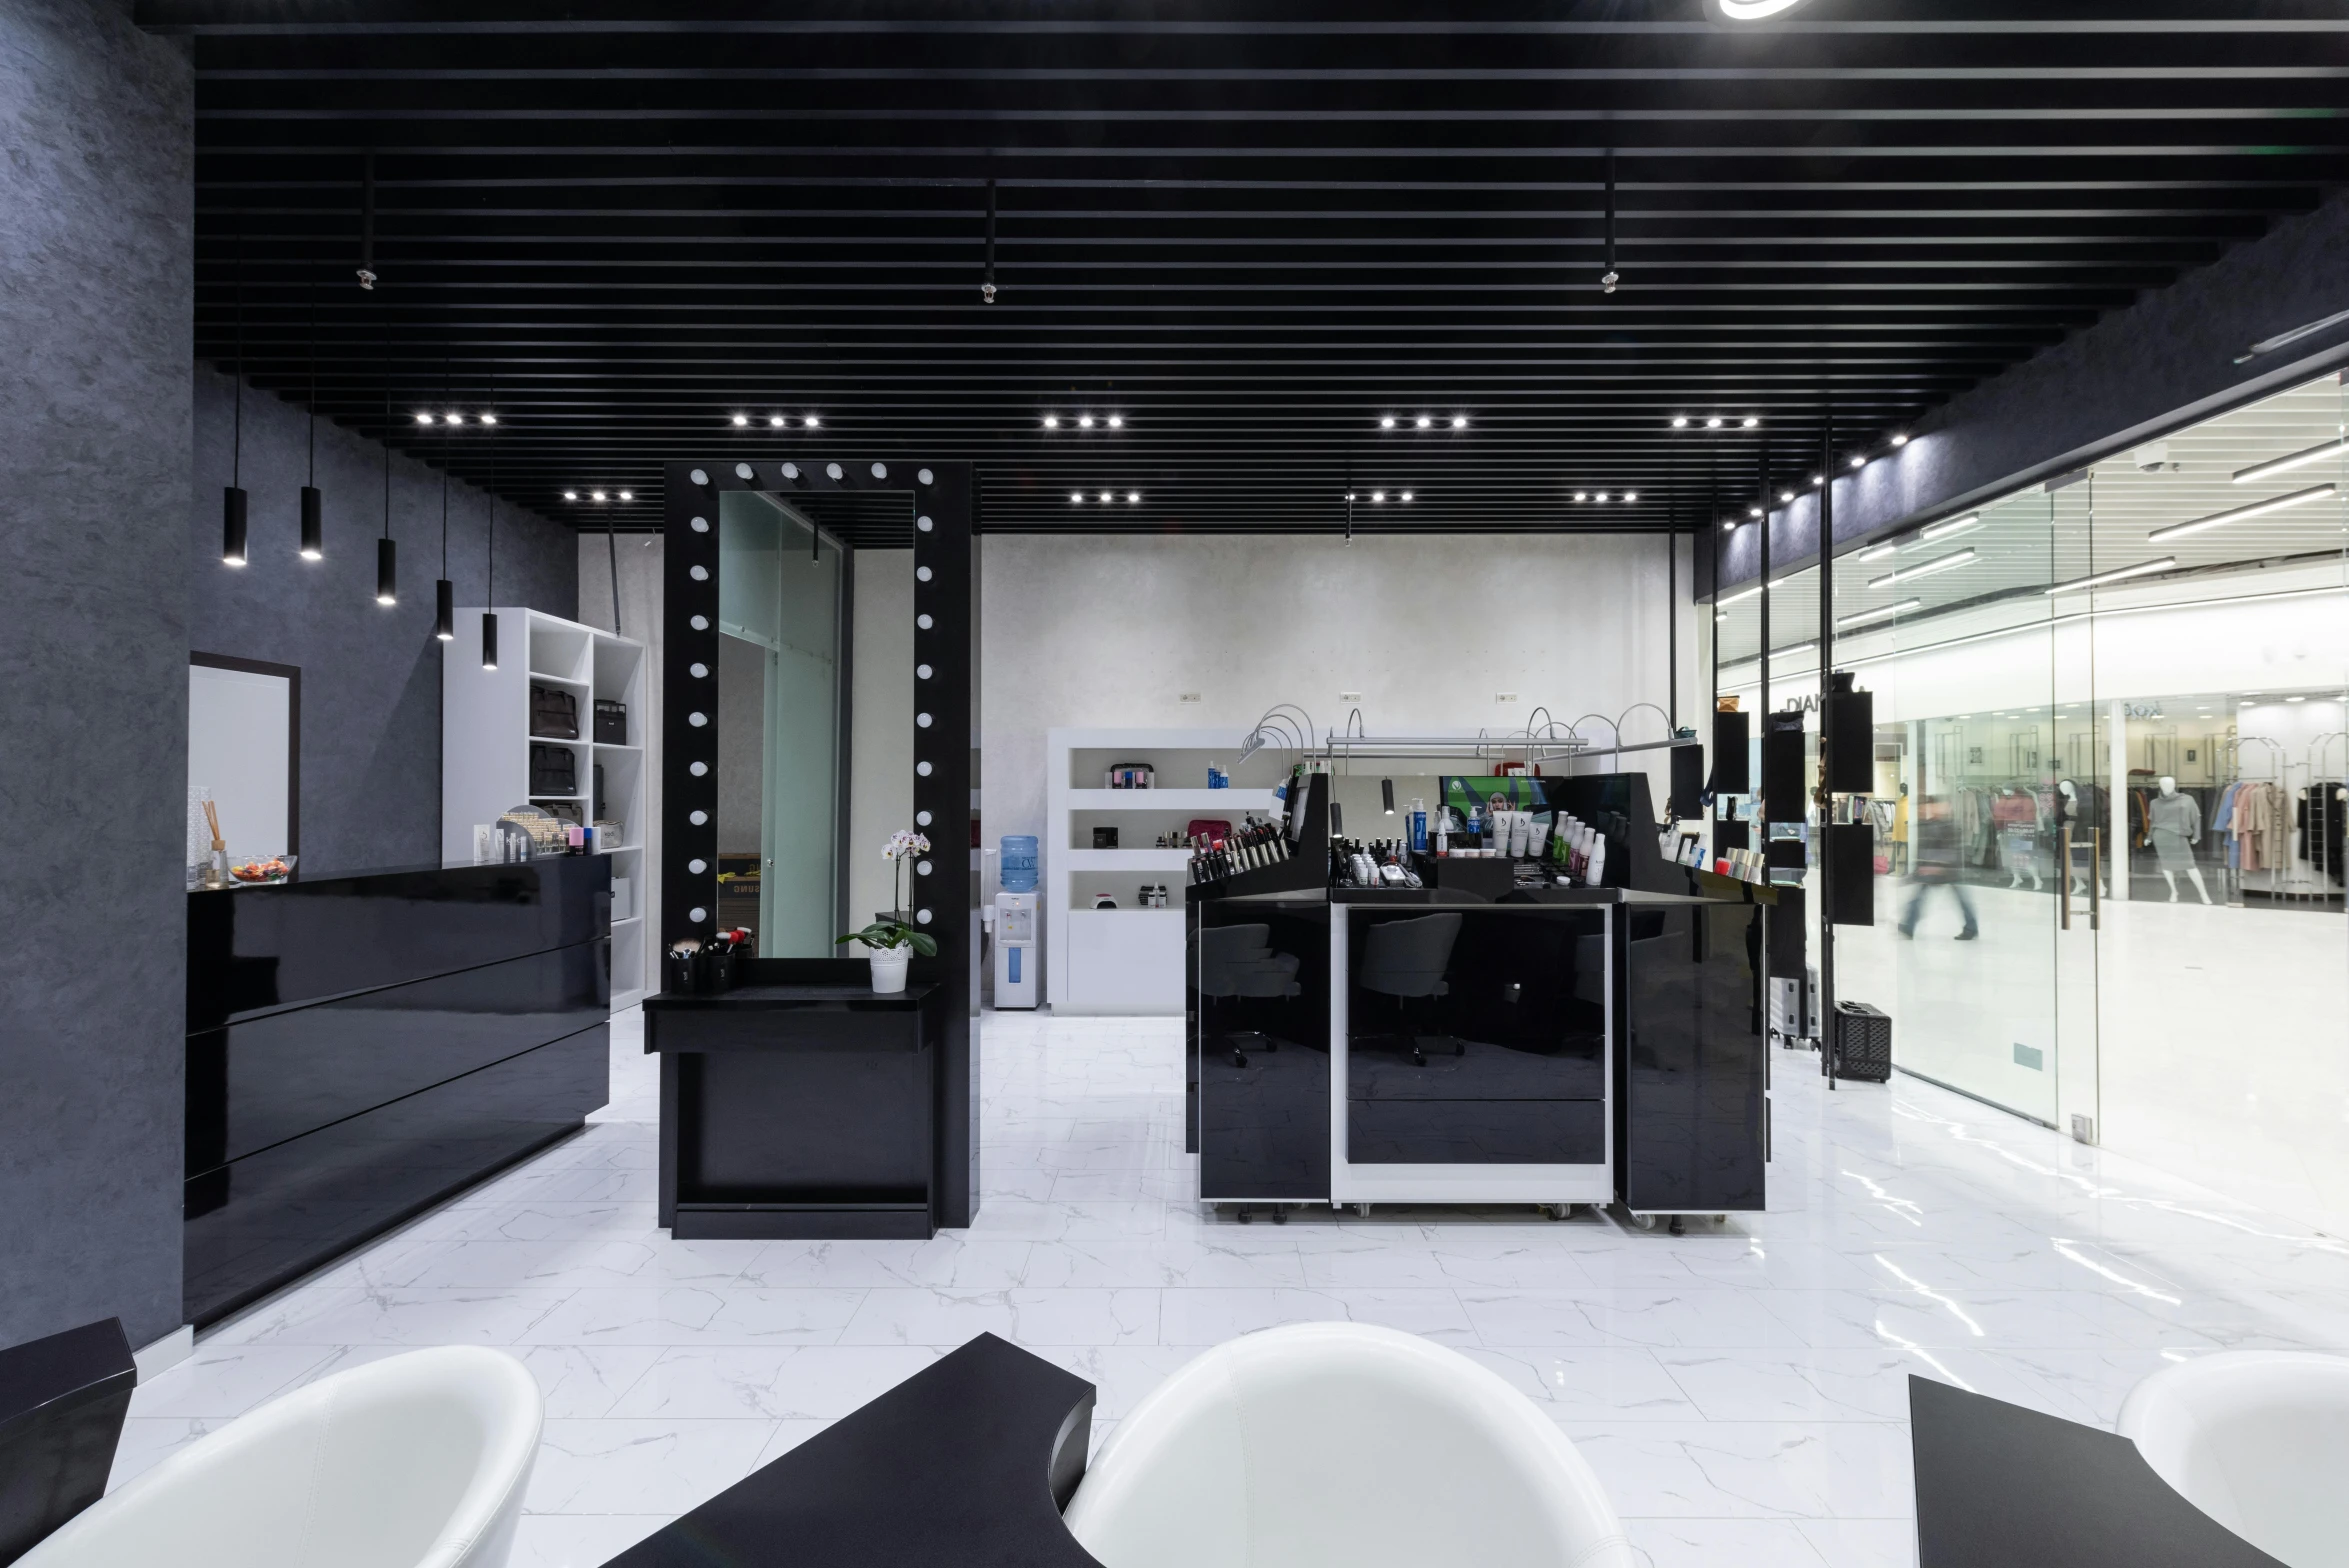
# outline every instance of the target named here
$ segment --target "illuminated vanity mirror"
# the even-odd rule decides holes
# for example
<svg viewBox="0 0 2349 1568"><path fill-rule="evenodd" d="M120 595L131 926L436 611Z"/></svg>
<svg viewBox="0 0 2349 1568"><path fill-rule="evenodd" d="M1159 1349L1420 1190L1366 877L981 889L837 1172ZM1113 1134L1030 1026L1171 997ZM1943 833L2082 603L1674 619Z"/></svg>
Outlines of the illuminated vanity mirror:
<svg viewBox="0 0 2349 1568"><path fill-rule="evenodd" d="M891 832L914 825L915 643L914 508L904 492L788 494L738 489L719 496L719 600L716 722L718 924L751 927L759 956L781 958L859 957L863 948L835 948L834 939L892 910L892 867L879 852Z"/></svg>

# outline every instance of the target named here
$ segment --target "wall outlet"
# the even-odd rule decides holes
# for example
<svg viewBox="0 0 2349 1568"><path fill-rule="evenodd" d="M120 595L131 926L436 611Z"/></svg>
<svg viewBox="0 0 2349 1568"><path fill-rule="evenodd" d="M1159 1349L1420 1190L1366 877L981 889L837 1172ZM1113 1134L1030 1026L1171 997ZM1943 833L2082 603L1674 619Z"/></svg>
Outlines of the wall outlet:
<svg viewBox="0 0 2349 1568"><path fill-rule="evenodd" d="M1359 703L1364 699L1361 691L1344 691L1339 694L1339 701L1346 703Z"/></svg>
<svg viewBox="0 0 2349 1568"><path fill-rule="evenodd" d="M1494 699L1497 704L1516 704L1521 700L1517 692L1495 692Z"/></svg>
<svg viewBox="0 0 2349 1568"><path fill-rule="evenodd" d="M1200 704L1203 700L1202 694L1194 692L1179 693L1179 702L1185 704Z"/></svg>
<svg viewBox="0 0 2349 1568"><path fill-rule="evenodd" d="M2086 1145L2094 1145L2096 1142L2094 1118L2085 1114L2075 1113L2070 1118L2072 1135L2076 1142Z"/></svg>

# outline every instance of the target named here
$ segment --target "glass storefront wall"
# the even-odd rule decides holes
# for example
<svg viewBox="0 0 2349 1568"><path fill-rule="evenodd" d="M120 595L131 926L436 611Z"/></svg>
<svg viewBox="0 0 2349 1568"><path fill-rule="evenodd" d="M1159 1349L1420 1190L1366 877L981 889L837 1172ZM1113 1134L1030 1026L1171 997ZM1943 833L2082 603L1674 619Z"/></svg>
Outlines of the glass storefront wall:
<svg viewBox="0 0 2349 1568"><path fill-rule="evenodd" d="M1838 994L1892 1013L1900 1068L2331 1231L2349 1236L2349 951L2339 819L2349 770L2349 603L2342 386L2330 376L2229 412L2071 476L1835 560L1836 663L1875 695L1875 925L1838 928ZM1722 689L1757 704L1758 601L1744 600L1721 617ZM1815 651L1773 660L1770 708L1817 691ZM1816 629L1816 576L1783 578L1772 606L1800 599ZM1772 649L1795 641L1773 613Z"/></svg>

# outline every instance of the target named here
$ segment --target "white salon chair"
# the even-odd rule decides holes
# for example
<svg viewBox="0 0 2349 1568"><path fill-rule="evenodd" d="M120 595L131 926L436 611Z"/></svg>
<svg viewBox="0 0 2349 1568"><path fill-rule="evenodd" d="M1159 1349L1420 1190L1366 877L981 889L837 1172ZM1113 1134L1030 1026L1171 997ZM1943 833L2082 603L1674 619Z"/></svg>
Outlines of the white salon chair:
<svg viewBox="0 0 2349 1568"><path fill-rule="evenodd" d="M501 1568L508 1556L540 1435L543 1405L535 1381L516 1359L495 1350L458 1346L415 1351L341 1372L274 1400L174 1454L84 1511L19 1559L16 1568L436 1568Z"/></svg>
<svg viewBox="0 0 2349 1568"><path fill-rule="evenodd" d="M1205 1563L1288 1568L1629 1568L1636 1560L1597 1478L1553 1422L1499 1376L1454 1351L1397 1330L1332 1321L1288 1326L1226 1342L1182 1367L1120 1422L1064 1512L1069 1531L1106 1568L1196 1568Z"/></svg>
<svg viewBox="0 0 2349 1568"><path fill-rule="evenodd" d="M2118 1427L2160 1477L2208 1516L2290 1568L2349 1568L2349 1396L2349 1358L2309 1353L2247 1351L2210 1354L2169 1367L2138 1382L2123 1404Z"/></svg>

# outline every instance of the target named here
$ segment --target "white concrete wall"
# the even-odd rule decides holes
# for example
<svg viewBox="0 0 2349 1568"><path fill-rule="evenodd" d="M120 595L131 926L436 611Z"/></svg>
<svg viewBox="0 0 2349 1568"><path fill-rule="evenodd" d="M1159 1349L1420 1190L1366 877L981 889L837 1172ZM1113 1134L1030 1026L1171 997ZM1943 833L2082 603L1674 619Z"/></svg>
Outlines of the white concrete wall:
<svg viewBox="0 0 2349 1568"><path fill-rule="evenodd" d="M986 845L1011 832L1045 837L1045 736L1051 726L1248 726L1273 702L1298 703L1322 726L1342 726L1358 690L1365 728L1372 734L1520 728L1538 703L1564 723L1593 711L1612 719L1636 702L1666 703L1666 544L1656 536L1359 537L1351 546L1322 536L982 536L981 544L983 833ZM1697 615L1686 602L1690 557L1684 540L1680 557L1681 723L1694 724L1711 669L1698 667ZM1663 739L1664 719L1643 711L1626 724L1632 741Z"/></svg>

